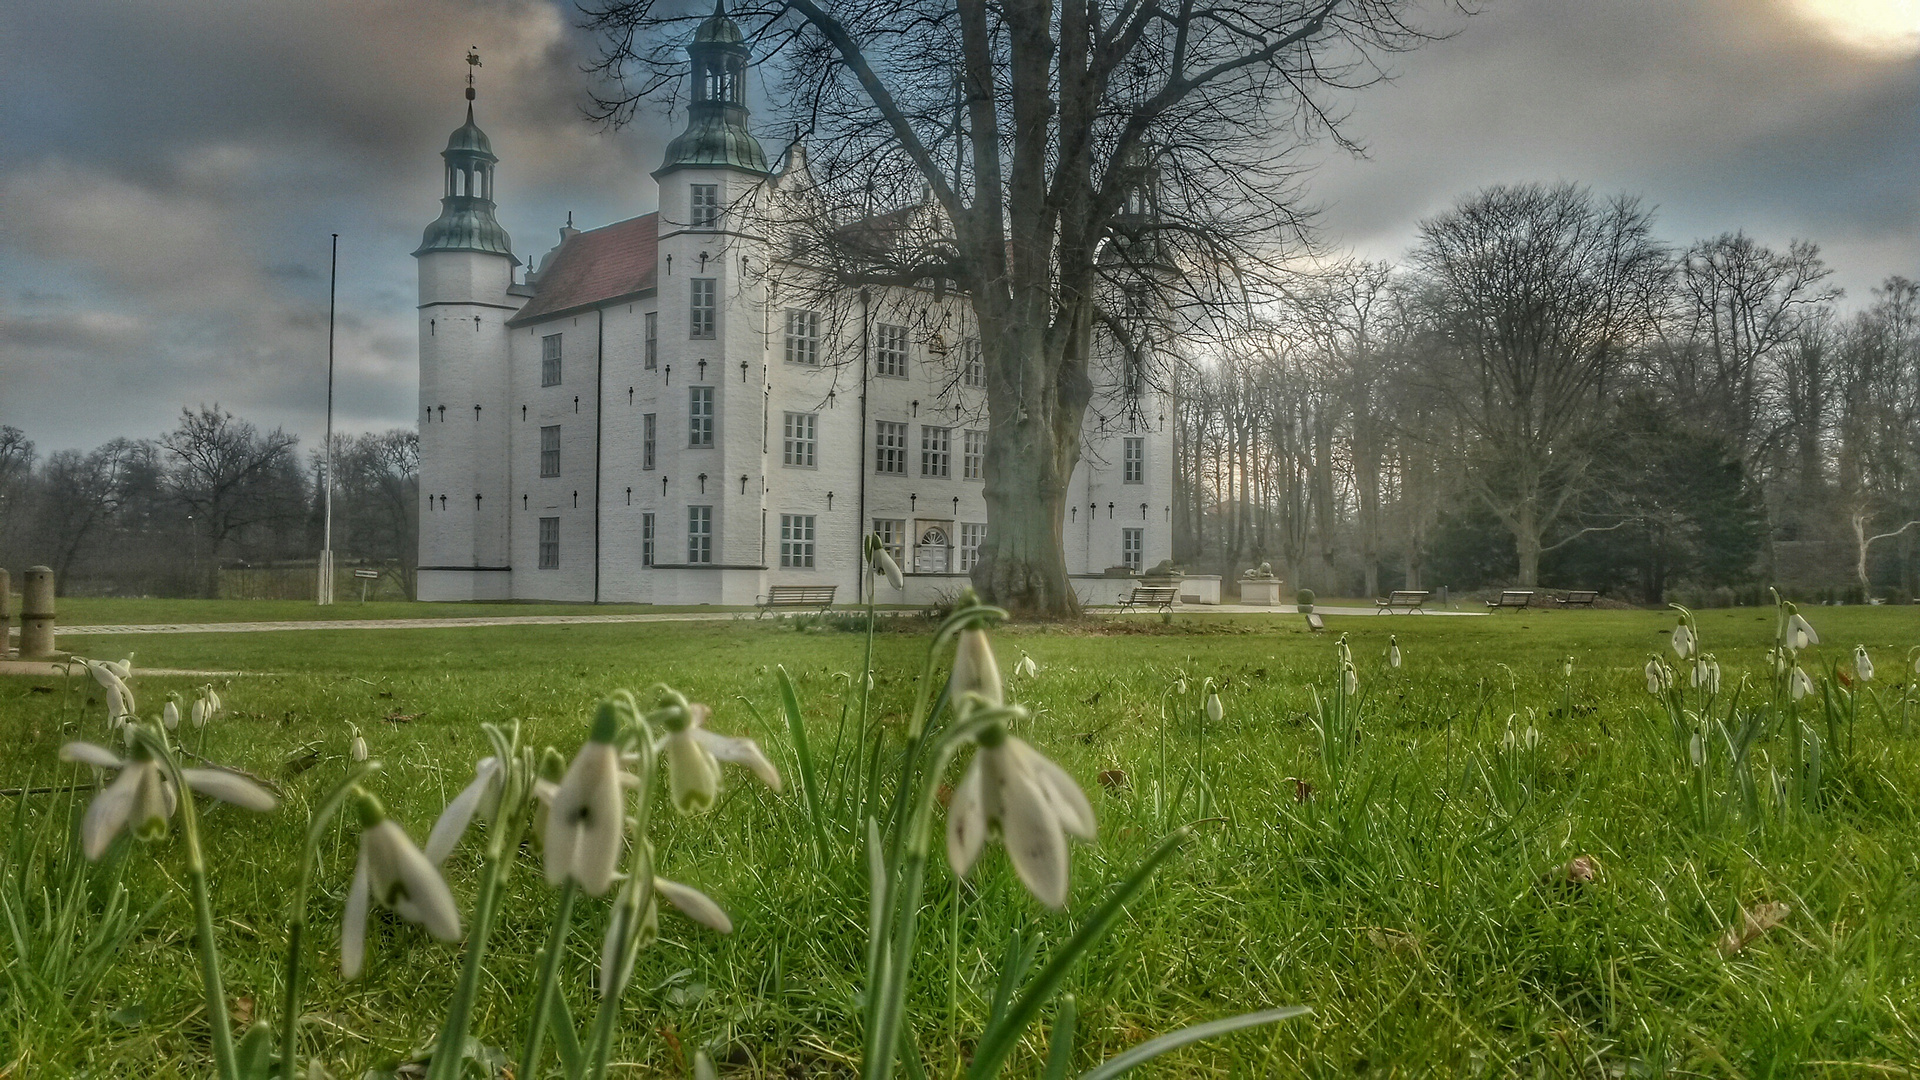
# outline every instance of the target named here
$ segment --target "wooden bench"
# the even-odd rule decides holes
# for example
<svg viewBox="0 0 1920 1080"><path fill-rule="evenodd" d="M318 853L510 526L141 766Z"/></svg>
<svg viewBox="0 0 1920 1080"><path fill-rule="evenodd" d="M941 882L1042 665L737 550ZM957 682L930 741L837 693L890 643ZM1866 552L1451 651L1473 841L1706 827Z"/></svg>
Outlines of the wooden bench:
<svg viewBox="0 0 1920 1080"><path fill-rule="evenodd" d="M1177 587L1134 587L1127 598L1121 600L1119 606L1121 610L1130 610L1142 607L1161 611L1171 614L1177 598Z"/></svg>
<svg viewBox="0 0 1920 1080"><path fill-rule="evenodd" d="M1528 607L1534 594L1532 590L1504 590L1497 600L1485 601L1490 610L1495 610L1504 608L1523 609Z"/></svg>
<svg viewBox="0 0 1920 1080"><path fill-rule="evenodd" d="M1565 607L1593 607L1598 595L1598 591L1582 590L1573 590L1556 599L1558 604Z"/></svg>
<svg viewBox="0 0 1920 1080"><path fill-rule="evenodd" d="M758 617L779 608L799 608L824 611L832 605L837 589L837 585L775 585L770 587L769 593L757 599Z"/></svg>
<svg viewBox="0 0 1920 1080"><path fill-rule="evenodd" d="M1394 590L1385 599L1375 598L1376 613L1393 613L1398 610L1407 613L1420 612L1430 596L1429 591L1415 590Z"/></svg>

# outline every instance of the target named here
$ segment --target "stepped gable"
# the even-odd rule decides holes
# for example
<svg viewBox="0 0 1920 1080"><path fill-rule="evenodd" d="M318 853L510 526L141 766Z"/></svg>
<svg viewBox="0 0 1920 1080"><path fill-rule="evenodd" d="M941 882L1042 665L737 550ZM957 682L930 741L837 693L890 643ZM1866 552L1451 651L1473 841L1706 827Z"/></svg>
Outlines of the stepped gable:
<svg viewBox="0 0 1920 1080"><path fill-rule="evenodd" d="M592 230L571 234L549 257L536 276L533 296L508 324L514 326L636 296L656 288L659 215L655 212Z"/></svg>

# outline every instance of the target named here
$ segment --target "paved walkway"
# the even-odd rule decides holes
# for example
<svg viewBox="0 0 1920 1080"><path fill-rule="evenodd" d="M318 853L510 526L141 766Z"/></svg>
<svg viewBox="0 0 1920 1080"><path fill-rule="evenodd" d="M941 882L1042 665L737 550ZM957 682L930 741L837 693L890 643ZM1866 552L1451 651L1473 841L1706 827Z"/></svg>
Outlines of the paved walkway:
<svg viewBox="0 0 1920 1080"><path fill-rule="evenodd" d="M548 625L583 625L719 621L753 618L754 613L743 611L462 617L404 619L350 619L58 626L58 637L115 635L272 632L276 631L426 629ZM1287 618L1299 617L1292 608L1233 604L1214 605L1181 605L1175 610L1182 615L1265 615ZM1316 611L1323 615L1380 617L1374 608L1316 606ZM1486 611L1425 611L1414 617L1426 615L1485 617ZM1094 614L1118 615L1117 609L1095 609Z"/></svg>

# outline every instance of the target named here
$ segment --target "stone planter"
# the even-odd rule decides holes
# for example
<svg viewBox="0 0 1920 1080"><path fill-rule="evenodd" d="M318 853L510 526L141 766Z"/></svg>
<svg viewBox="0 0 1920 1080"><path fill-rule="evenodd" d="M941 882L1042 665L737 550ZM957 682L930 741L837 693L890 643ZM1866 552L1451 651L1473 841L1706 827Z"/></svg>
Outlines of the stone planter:
<svg viewBox="0 0 1920 1080"><path fill-rule="evenodd" d="M1283 583L1277 579L1243 579L1240 583L1241 602L1247 605L1280 606L1280 594Z"/></svg>

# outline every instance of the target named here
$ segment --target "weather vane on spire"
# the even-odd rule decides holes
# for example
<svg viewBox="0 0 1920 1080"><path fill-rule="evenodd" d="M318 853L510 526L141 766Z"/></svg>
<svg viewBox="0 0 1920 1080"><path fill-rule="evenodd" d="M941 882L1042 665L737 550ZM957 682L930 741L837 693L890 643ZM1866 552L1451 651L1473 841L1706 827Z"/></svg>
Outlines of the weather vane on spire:
<svg viewBox="0 0 1920 1080"><path fill-rule="evenodd" d="M471 46L465 59L469 66L469 70L466 79L466 87L465 96L470 102L476 99L474 70L482 66L481 59L476 46Z"/></svg>

